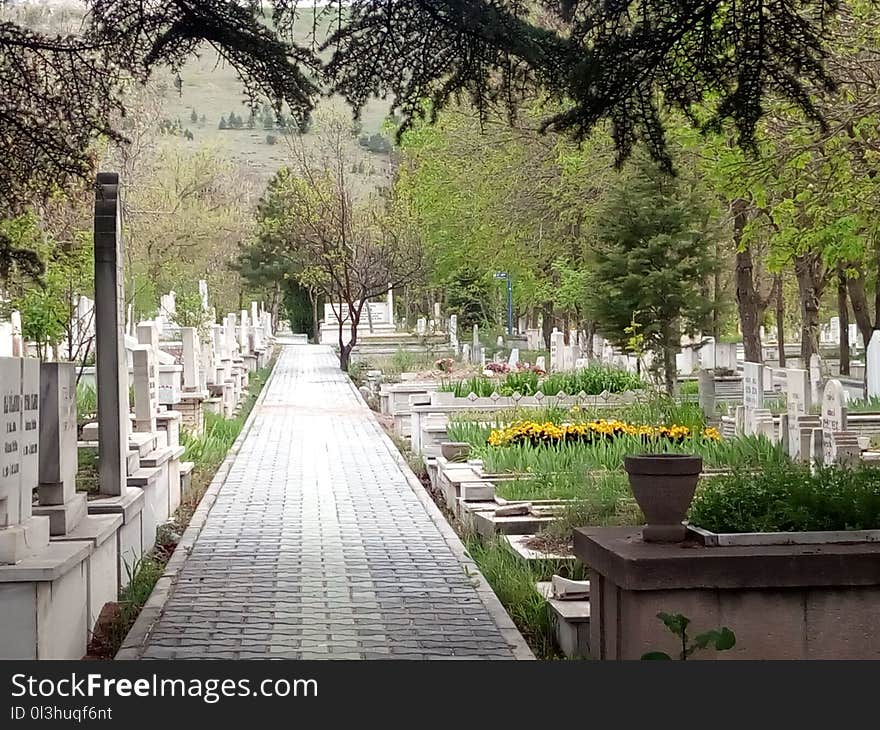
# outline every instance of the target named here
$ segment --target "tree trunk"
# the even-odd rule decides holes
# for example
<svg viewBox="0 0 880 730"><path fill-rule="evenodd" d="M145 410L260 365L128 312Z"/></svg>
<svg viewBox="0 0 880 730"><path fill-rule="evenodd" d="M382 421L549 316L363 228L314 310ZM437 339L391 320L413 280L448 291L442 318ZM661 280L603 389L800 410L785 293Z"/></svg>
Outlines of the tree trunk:
<svg viewBox="0 0 880 730"><path fill-rule="evenodd" d="M777 275L776 286L776 312L777 328L778 356L780 369L786 367L784 324L785 306L781 275Z"/></svg>
<svg viewBox="0 0 880 730"><path fill-rule="evenodd" d="M847 285L849 298L853 311L854 319L863 340L867 344L870 340L873 329L870 307L865 289L864 278L860 276L857 278L847 278Z"/></svg>
<svg viewBox="0 0 880 730"><path fill-rule="evenodd" d="M840 366L839 371L841 375L850 375L850 351L848 305L847 286L846 276L842 264L838 264L837 271L837 294L838 314L840 325L840 341L839 346Z"/></svg>
<svg viewBox="0 0 880 730"><path fill-rule="evenodd" d="M347 344L343 344L343 324L340 322L339 331L340 357L340 369L345 372L348 372L350 364L352 352L357 343L358 335L358 329L361 313L361 307L356 310L349 303L350 321L350 340Z"/></svg>
<svg viewBox="0 0 880 730"><path fill-rule="evenodd" d="M313 341L317 343L320 339L319 335L320 327L318 309L318 294L310 291L310 298L312 305L312 335Z"/></svg>
<svg viewBox="0 0 880 730"><path fill-rule="evenodd" d="M797 278L800 298L802 320L801 355L806 368L813 353L818 353L819 309L822 291L821 263L815 253L808 253L795 257L795 273Z"/></svg>
<svg viewBox="0 0 880 730"><path fill-rule="evenodd" d="M675 386L677 378L677 374L675 354L675 350L670 346L665 346L663 349L664 374L665 388L667 395L671 397L675 395Z"/></svg>
<svg viewBox="0 0 880 730"><path fill-rule="evenodd" d="M760 324L764 309L760 296L756 289L754 279L754 266L750 247L741 248L742 237L747 221L748 204L744 199L738 199L731 204L734 215L734 242L737 249L735 278L736 284L736 297L739 318L743 339L745 360L751 362L762 362L760 331Z"/></svg>
<svg viewBox="0 0 880 730"><path fill-rule="evenodd" d="M552 303L548 303L543 306L542 313L542 333L546 348L550 350L550 339L553 327L553 307Z"/></svg>
<svg viewBox="0 0 880 730"><path fill-rule="evenodd" d="M585 325L586 331L586 357L591 360L595 358L594 345L594 338L596 331L596 322L592 320L588 320Z"/></svg>

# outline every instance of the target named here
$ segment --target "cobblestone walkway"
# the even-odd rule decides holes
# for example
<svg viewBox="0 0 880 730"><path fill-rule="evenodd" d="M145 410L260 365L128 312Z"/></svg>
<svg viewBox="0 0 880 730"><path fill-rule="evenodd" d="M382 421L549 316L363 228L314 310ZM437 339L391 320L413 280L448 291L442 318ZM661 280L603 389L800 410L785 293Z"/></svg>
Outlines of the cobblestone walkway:
<svg viewBox="0 0 880 730"><path fill-rule="evenodd" d="M258 403L249 430L189 554L173 581L163 606L143 633L137 652L142 658L289 658L304 659L453 658L529 658L528 649L500 604L463 554L461 544L425 493L409 482L394 448L324 346L284 346L262 402Z"/></svg>

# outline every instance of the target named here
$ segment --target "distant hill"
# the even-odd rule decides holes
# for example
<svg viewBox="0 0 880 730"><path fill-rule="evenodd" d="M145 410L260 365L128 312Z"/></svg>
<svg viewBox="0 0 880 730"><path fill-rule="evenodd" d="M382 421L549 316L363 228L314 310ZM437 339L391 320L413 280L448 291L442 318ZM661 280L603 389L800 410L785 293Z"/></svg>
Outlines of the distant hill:
<svg viewBox="0 0 880 730"><path fill-rule="evenodd" d="M266 118L254 119L254 129L247 128L250 115L241 81L233 68L223 61L213 49L204 45L199 56L189 61L180 72L180 85L169 72L158 73L156 82L164 105L161 127L169 138L184 147L196 148L207 142L215 144L232 160L246 169L249 176L265 183L288 158L283 129L266 129ZM384 146L375 137L367 148L356 140L380 134L389 104L375 100L364 109L359 127L350 147L351 172L358 193L374 190L390 182L390 155L377 151ZM0 21L5 17L42 31L56 33L75 33L82 23L83 6L79 3L61 0L37 0L0 7ZM351 111L341 99L321 99L316 112L316 120L325 109L350 117ZM313 28L311 9L304 11L294 31L296 37L304 40ZM228 121L231 113L241 120L241 128L220 129L221 118ZM307 145L315 140L314 126L302 136Z"/></svg>
<svg viewBox="0 0 880 730"><path fill-rule="evenodd" d="M288 158L283 131L276 128L266 129L268 115L254 117L252 130L247 128L251 114L241 82L233 68L223 62L211 48L201 56L187 63L180 73L181 85L175 89L175 80L168 74L163 80L162 88L167 122L174 126L181 145L195 147L206 141L217 142L230 158L259 177L268 179ZM373 189L389 183L390 155L372 152L359 144L353 136L350 155L353 173L360 189ZM357 136L370 136L381 132L388 106L374 101L363 112ZM314 117L319 120L322 112L329 111L350 117L351 109L340 99L322 99ZM302 136L307 146L315 137L315 124ZM239 129L230 128L230 115L236 116L242 125ZM222 118L227 129L220 129Z"/></svg>

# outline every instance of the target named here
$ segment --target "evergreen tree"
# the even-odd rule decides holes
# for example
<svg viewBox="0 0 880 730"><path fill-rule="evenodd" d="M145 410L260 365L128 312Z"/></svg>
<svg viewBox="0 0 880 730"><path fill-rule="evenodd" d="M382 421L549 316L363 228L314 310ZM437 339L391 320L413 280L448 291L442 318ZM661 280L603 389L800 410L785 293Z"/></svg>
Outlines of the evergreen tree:
<svg viewBox="0 0 880 730"><path fill-rule="evenodd" d="M199 118L195 108L193 108L190 117L191 122L194 124L198 123Z"/></svg>
<svg viewBox="0 0 880 730"><path fill-rule="evenodd" d="M676 379L675 354L679 351L681 333L695 334L709 329L714 303L706 297L704 284L715 268L713 231L707 222L712 209L711 200L694 181L671 176L643 154L638 154L613 183L597 216L590 286L590 306L600 330L608 339L625 348L652 351L655 372L662 372L667 392L672 393ZM634 347L634 339L644 344Z"/></svg>
<svg viewBox="0 0 880 730"><path fill-rule="evenodd" d="M466 93L483 113L504 99L514 108L536 82L551 99L564 102L564 108L545 119L543 125L582 138L602 120L613 121L615 145L624 157L642 137L656 158L665 160L664 108L679 107L695 125L715 127L732 120L743 146L753 146L756 127L769 98L778 97L817 121L816 95L835 87L825 68L825 39L841 6L832 0L760 0L688 2L661 0L603 3L580 0L413 0L333 0L324 11L333 33L323 44L288 33L300 5L289 0L271 0L267 5L220 0L145 2L141 0L90 1L81 35L53 37L8 20L0 25L0 94L6 110L0 142L0 209L10 214L30 202L35 192L47 195L71 178L90 176L95 158L92 142L97 138L123 139L117 128L131 79L146 82L157 67L179 68L207 39L239 73L251 97L272 99L302 120L312 109L322 83L360 110L371 97L391 98L405 125ZM317 44L329 51L326 63L314 52Z"/></svg>
<svg viewBox="0 0 880 730"><path fill-rule="evenodd" d="M221 118L219 124L219 129L222 130L226 130L228 127L225 117L221 116Z"/></svg>
<svg viewBox="0 0 880 730"><path fill-rule="evenodd" d="M203 127L206 125L206 116L203 114L202 113L200 120L200 126Z"/></svg>
<svg viewBox="0 0 880 730"><path fill-rule="evenodd" d="M246 125L248 130L253 130L256 125L255 115L252 111L249 116L247 121L247 125Z"/></svg>

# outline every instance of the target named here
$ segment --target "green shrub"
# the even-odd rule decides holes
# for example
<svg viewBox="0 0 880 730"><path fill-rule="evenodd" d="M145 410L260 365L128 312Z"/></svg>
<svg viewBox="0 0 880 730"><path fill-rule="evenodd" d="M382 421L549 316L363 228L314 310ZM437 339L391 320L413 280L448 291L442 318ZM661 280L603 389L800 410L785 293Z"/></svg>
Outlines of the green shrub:
<svg viewBox="0 0 880 730"><path fill-rule="evenodd" d="M811 473L810 466L790 463L773 465L757 472L741 471L705 480L699 487L690 511L689 519L694 525L716 532L758 532L880 529L880 469L864 466L854 469L827 467Z"/></svg>

